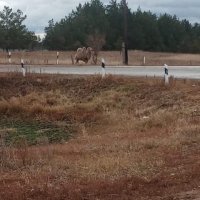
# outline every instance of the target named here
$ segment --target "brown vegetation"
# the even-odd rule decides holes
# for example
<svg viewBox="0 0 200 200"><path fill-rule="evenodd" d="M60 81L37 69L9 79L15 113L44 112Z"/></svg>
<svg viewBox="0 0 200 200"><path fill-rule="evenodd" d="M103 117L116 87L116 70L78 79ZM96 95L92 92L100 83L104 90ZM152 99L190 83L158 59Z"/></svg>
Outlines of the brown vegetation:
<svg viewBox="0 0 200 200"><path fill-rule="evenodd" d="M88 77L80 77L36 75L30 75L23 79L16 74L8 74L0 76L0 111L1 117L0 136L0 199L8 200L23 199L126 199L150 200L163 199L184 199L188 195L182 192L197 190L189 196L197 196L200 184L199 156L200 152L200 82L196 80L171 80L170 87L165 87L162 79L149 79L127 78L109 76L104 79L98 76ZM70 132L72 135L66 140L59 140L59 143L51 139L49 135L41 135L35 140L34 145L29 146L29 137L23 132L17 132L20 136L8 144L6 138L16 132L16 127L12 128L5 125L5 121L18 121L22 126L24 122L29 123L37 121L39 128L42 123L48 122L57 131L63 128L66 124L71 126ZM42 126L36 133L45 133Z"/></svg>
<svg viewBox="0 0 200 200"><path fill-rule="evenodd" d="M188 54L166 53L157 53L138 51L129 51L129 65L133 65L140 66L144 64L144 55L146 59L146 64L144 65L150 66L161 66L165 64L165 63L169 65L176 66L174 65L186 66L195 65L200 66L200 58L199 54ZM46 64L54 65L56 64L57 52L53 51L39 51L27 52L23 51L19 52L12 52L12 64L20 64L22 57L24 60L25 64L36 65L48 65ZM122 56L120 51L102 51L98 53L98 59L97 64L99 64L102 57L105 59L107 65L122 65ZM72 59L76 53L75 51L67 51L63 52L60 52L59 57L59 65L72 65ZM8 58L6 52L0 52L0 64L8 64ZM91 59L88 63L88 65L93 65L94 61Z"/></svg>

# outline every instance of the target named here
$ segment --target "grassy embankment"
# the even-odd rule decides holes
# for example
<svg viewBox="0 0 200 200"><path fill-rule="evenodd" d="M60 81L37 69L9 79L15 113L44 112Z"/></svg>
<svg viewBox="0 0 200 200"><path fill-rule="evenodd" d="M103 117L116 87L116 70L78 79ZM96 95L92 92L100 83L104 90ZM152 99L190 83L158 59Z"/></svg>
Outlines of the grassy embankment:
<svg viewBox="0 0 200 200"><path fill-rule="evenodd" d="M18 75L8 74L0 77L0 113L1 117L0 122L1 145L0 158L0 199L133 199L160 199L170 199L180 192L190 190L200 185L199 157L200 151L199 145L200 141L200 81L173 80L169 87L165 87L160 79L146 79L114 77L110 76L104 79L98 76L90 77L46 76L34 75L23 78Z"/></svg>

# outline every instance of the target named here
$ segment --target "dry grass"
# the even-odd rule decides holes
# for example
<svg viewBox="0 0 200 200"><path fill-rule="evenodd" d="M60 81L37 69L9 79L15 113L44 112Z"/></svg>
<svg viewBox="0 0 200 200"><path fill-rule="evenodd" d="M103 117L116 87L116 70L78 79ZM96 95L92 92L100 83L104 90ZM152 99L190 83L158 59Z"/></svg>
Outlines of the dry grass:
<svg viewBox="0 0 200 200"><path fill-rule="evenodd" d="M129 65L144 66L144 56L146 60L145 66L161 66L166 63L172 66L188 66L193 65L200 66L200 58L199 54L192 54L170 53L166 53L137 51L129 50ZM24 51L16 51L12 53L12 64L20 64L22 57L26 65L56 65L57 52L53 51L34 51L30 52ZM122 56L120 51L105 51L99 53L98 65L101 61L101 57L105 58L106 64L109 65L116 65L114 66L122 65ZM72 65L72 58L76 52L74 51L61 51L59 57L59 65ZM7 52L0 52L0 64L8 64ZM92 61L88 63L89 65L93 64ZM85 65L83 62L79 65Z"/></svg>
<svg viewBox="0 0 200 200"><path fill-rule="evenodd" d="M70 140L62 141L63 144L50 144L47 137L40 138L37 146L29 146L23 134L11 145L6 145L6 137L17 130L1 126L0 177L0 199L137 199L172 199L178 192L191 190L198 187L200 183L199 163L200 143L200 112L199 108L200 96L200 81L176 81L168 87L163 86L162 80L156 79L147 79L125 78L110 76L104 79L98 76L90 77L47 76L32 75L22 79L16 75L10 75L0 78L1 90L0 113L3 118L9 120L17 120L21 119L32 122L36 120L42 122L46 121L62 125L70 122L76 130L76 134Z"/></svg>

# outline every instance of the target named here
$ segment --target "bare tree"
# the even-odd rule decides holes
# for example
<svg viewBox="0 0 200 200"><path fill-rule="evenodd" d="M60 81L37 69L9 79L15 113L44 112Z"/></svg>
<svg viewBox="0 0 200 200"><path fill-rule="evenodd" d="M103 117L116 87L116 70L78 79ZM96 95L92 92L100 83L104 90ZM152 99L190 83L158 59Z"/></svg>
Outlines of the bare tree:
<svg viewBox="0 0 200 200"><path fill-rule="evenodd" d="M105 44L105 35L103 34L101 34L97 31L95 31L95 33L91 35L89 35L86 42L88 46L92 47L93 50L92 57L94 63L97 64L97 60L99 52Z"/></svg>

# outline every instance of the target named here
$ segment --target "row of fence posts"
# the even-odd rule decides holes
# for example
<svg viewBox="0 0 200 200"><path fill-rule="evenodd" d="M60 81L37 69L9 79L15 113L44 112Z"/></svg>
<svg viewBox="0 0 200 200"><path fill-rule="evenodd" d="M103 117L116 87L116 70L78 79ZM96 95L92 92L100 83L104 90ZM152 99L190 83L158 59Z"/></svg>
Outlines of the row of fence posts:
<svg viewBox="0 0 200 200"><path fill-rule="evenodd" d="M7 57L8 59L8 63L11 64L12 64L12 54L9 50ZM59 65L59 54L61 53L57 52L56 57L56 64Z"/></svg>
<svg viewBox="0 0 200 200"><path fill-rule="evenodd" d="M12 53L10 52L8 52L8 57L7 55L9 64L13 63L12 62ZM56 64L59 65L59 58L60 54L58 51L56 54ZM143 64L145 67L146 63L146 58L144 55L143 60ZM73 63L73 62L72 61L72 63Z"/></svg>
<svg viewBox="0 0 200 200"><path fill-rule="evenodd" d="M166 64L164 64L164 79L165 85L168 85L169 83L169 78L168 65ZM104 78L106 74L105 63L105 61L103 57L101 60L102 74L102 78ZM22 74L24 78L26 75L26 71L24 65L24 61L25 60L21 59L21 64ZM11 65L11 56L12 56L11 52L8 52L8 60ZM58 66L59 62L59 52L57 52L56 63ZM144 66L146 63L146 57L144 56L143 61Z"/></svg>
<svg viewBox="0 0 200 200"><path fill-rule="evenodd" d="M11 64L12 62L12 54L9 50L7 57L8 57L8 63ZM56 64L59 65L59 60L60 52L57 52L56 55ZM146 58L144 55L143 60L143 64L145 67L146 63ZM72 58L72 60L73 60L73 59ZM73 64L73 61L72 62Z"/></svg>

